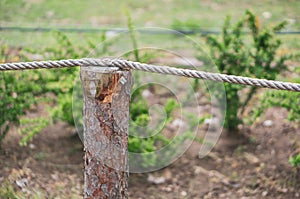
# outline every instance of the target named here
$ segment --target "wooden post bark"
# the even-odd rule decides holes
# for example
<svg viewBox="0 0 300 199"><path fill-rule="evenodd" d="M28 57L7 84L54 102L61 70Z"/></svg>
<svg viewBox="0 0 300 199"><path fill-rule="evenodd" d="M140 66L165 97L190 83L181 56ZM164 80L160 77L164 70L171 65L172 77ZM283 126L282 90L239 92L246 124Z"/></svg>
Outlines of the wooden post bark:
<svg viewBox="0 0 300 199"><path fill-rule="evenodd" d="M129 112L129 105L133 81L131 71L121 71L115 68L91 67L81 68L81 78L83 89L84 106L83 110L84 124L84 148L85 152L84 163L84 199L97 198L101 199L114 198L119 199L128 198L127 190L128 186L128 134Z"/></svg>

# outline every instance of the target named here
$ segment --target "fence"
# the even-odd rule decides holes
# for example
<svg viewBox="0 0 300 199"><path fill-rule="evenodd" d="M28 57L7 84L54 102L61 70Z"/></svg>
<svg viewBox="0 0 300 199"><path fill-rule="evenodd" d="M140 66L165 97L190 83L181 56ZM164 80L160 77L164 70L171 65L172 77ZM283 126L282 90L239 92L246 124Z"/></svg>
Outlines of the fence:
<svg viewBox="0 0 300 199"><path fill-rule="evenodd" d="M55 68L81 66L81 71L80 73L82 84L84 103L83 113L84 121L84 149L85 153L84 160L84 198L128 198L127 190L128 188L128 134L129 112L129 105L133 81L130 69L173 75L175 75L217 81L276 89L300 92L300 84L259 79L206 72L200 71L145 64L118 59L78 59L76 60L66 60L52 61L32 62L10 63L0 64L0 70L17 70L47 68L45 69Z"/></svg>
<svg viewBox="0 0 300 199"><path fill-rule="evenodd" d="M124 28L68 28L54 27L50 28L42 27L26 27L6 26L2 26L1 28L0 26L0 31L5 31L34 32L50 32L54 30L57 30L62 32L77 33L97 33L101 32L116 33L125 33L129 32L129 30ZM221 30L213 29L191 29L187 30L183 28L179 28L181 29L163 30L135 30L138 32L142 34L148 34L167 35L165 34L174 35L192 35L199 34L203 35L214 34L221 34L222 32ZM300 31L298 30L294 30L290 31L283 31L275 32L276 34L281 35L299 35ZM245 34L249 34L249 32L242 32Z"/></svg>

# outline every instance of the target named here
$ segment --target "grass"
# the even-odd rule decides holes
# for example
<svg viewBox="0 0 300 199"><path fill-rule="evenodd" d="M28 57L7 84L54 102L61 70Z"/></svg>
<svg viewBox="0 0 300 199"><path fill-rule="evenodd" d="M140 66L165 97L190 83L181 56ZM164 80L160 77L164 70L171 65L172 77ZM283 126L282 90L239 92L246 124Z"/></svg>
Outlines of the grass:
<svg viewBox="0 0 300 199"><path fill-rule="evenodd" d="M135 27L156 27L171 28L174 23L178 22L191 24L205 29L210 28L218 29L222 26L225 16L230 14L234 20L243 15L245 9L252 9L256 15L258 15L263 23L274 23L286 19L293 19L296 21L289 25L288 29L300 29L300 23L298 14L300 5L299 1L293 0L286 1L276 0L266 0L262 1L254 0L246 0L241 2L237 0L227 1L223 0L209 1L185 0L187 1L175 0L152 1L148 0L141 1L131 0L123 2L105 0L100 2L96 0L85 1L75 0L71 0L59 2L52 0L3 0L0 4L0 24L4 26L41 27L87 27L92 28L115 27L121 27L126 28L126 17L124 11L124 6L129 10ZM1 31L0 44L5 43L12 46L21 46L37 48L50 46L55 43L50 33L37 33L5 32ZM101 33L67 33L70 39L80 43L85 41L83 38L89 38L96 41ZM152 36L151 40L158 40L160 44L165 40L164 36ZM269 19L263 19L262 12L270 12L273 16ZM296 40L299 36L294 36L296 39L291 41L287 40L290 45L294 45L298 48ZM173 39L171 35L168 40ZM291 36L282 36L285 38Z"/></svg>
<svg viewBox="0 0 300 199"><path fill-rule="evenodd" d="M226 15L230 14L235 18L242 15L245 9L252 9L259 15L266 11L271 13L272 17L268 21L273 22L287 18L299 20L299 1L295 0L284 1L278 0L264 0L260 1L254 0L246 0L242 1L236 0L229 1L221 0L210 1L206 0L200 2L196 0L172 0L154 1L146 0L142 1L132 0L128 0L124 2L104 0L100 2L96 0L85 1L73 0L58 2L54 0L31 0L27 1L21 0L4 0L1 4L1 21L11 23L15 25L30 25L39 26L43 25L92 26L98 27L103 25L117 27L126 27L126 21L123 10L125 5L131 11L131 15L137 26L141 27L146 26L152 26L169 27L174 20L187 20L192 19L197 21L203 27L220 27ZM291 28L300 28L300 22L296 21Z"/></svg>

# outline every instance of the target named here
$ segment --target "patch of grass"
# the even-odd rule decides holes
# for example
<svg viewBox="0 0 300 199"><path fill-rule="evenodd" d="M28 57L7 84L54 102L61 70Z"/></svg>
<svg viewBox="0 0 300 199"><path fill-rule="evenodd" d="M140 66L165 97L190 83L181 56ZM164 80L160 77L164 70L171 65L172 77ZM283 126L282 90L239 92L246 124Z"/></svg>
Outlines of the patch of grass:
<svg viewBox="0 0 300 199"><path fill-rule="evenodd" d="M289 163L294 167L299 167L300 165L300 153L294 156L289 158Z"/></svg>
<svg viewBox="0 0 300 199"><path fill-rule="evenodd" d="M20 198L14 190L13 186L7 181L3 182L0 188L0 198L5 199L20 199Z"/></svg>
<svg viewBox="0 0 300 199"><path fill-rule="evenodd" d="M87 27L91 28L116 27L121 27L126 28L126 17L122 9L125 5L130 11L130 15L136 27L143 27L147 26L171 28L174 23L187 25L189 27L197 27L205 29L210 28L215 28L220 29L225 18L229 13L232 17L233 21L241 16L246 9L254 10L254 14L258 15L261 19L263 23L273 23L287 19L291 22L286 29L300 29L300 21L298 20L299 1L293 0L288 1L274 0L261 1L255 0L254 1L246 0L241 2L237 0L229 1L218 0L216 1L203 1L191 0L183 1L179 0L154 2L149 0L142 1L130 0L123 2L103 0L100 4L97 0L84 1L74 0L59 2L52 0L32 0L28 1L22 0L3 0L0 4L0 23L3 25L35 27ZM22 46L31 47L50 46L56 43L50 33L1 32L0 43L6 43L12 46ZM68 38L74 43L83 44L82 38L93 38L97 41L101 33L67 33ZM288 45L293 45L299 49L296 41L299 36L289 36L283 35L282 37L287 38ZM165 42L165 36L153 36L151 40L157 40L160 44ZM270 12L271 16L268 20L263 17L263 12Z"/></svg>
<svg viewBox="0 0 300 199"><path fill-rule="evenodd" d="M5 0L1 2L2 14L7 17L1 19L7 22L11 22L17 25L36 25L40 26L47 25L69 25L92 26L97 27L105 25L112 26L121 26L125 27L124 18L122 10L123 4L131 10L131 15L135 22L136 26L158 26L169 27L173 20L181 20L185 21L192 20L197 20L202 27L220 27L225 16L229 14L235 18L241 15L247 9L255 10L257 15L262 15L263 12L271 12L271 17L267 21L272 22L280 21L286 18L291 19L297 19L299 9L299 1L295 0L286 1L276 0L272 0L262 1L254 0L237 1L239 0L225 1L222 0L214 1L205 0L200 2L196 0L191 0L183 1L179 0L154 2L149 0L140 1L134 0L129 0L124 2L104 0L100 3L96 0L85 1L73 0L58 2L54 0L37 0L33 1L15 0L11 1ZM290 26L296 28L300 28L300 22L296 21ZM16 11L19 15L15 15Z"/></svg>

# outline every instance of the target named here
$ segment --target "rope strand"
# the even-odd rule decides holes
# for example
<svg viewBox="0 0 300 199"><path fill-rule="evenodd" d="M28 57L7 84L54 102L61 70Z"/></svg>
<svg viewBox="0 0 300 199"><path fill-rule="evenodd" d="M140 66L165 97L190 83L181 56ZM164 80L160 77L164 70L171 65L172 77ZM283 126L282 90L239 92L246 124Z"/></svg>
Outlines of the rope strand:
<svg viewBox="0 0 300 199"><path fill-rule="evenodd" d="M277 81L261 79L238 76L207 72L200 71L188 69L177 68L166 66L160 66L118 59L104 58L105 59L84 58L82 59L73 59L63 60L30 62L8 63L0 64L0 71L13 70L38 69L48 69L52 68L73 67L77 66L86 67L90 66L109 67L117 67L123 70L127 70L131 69L164 74L182 76L201 79L222 82L260 87L264 88L268 88L280 90L287 90L291 91L300 92L300 84L294 83Z"/></svg>

